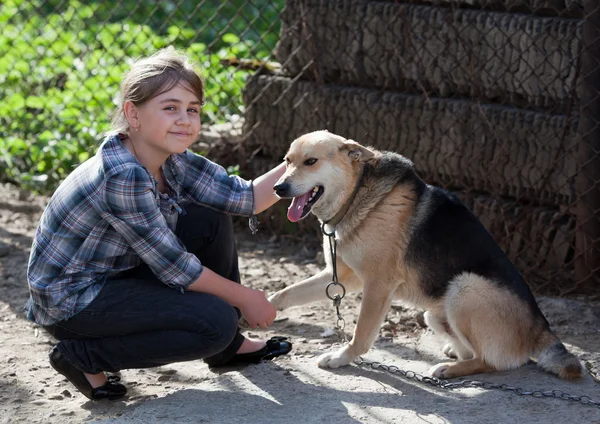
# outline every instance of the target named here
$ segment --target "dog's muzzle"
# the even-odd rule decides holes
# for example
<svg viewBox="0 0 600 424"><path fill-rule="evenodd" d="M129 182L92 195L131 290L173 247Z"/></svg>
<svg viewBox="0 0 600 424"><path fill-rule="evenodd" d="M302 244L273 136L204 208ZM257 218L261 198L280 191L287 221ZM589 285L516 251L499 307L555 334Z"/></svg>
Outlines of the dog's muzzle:
<svg viewBox="0 0 600 424"><path fill-rule="evenodd" d="M281 183L277 184L273 187L277 196L284 198L285 197L290 197L289 193L291 189L291 185L288 183L283 182L285 183Z"/></svg>

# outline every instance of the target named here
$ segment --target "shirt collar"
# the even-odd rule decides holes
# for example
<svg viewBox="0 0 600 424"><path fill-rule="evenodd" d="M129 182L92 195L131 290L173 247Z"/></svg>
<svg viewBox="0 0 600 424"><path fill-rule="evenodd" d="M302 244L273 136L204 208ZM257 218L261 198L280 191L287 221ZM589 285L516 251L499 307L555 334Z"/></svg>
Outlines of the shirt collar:
<svg viewBox="0 0 600 424"><path fill-rule="evenodd" d="M127 138L127 135L121 133L108 135L102 144L99 150L99 155L101 156L105 172L109 175L117 173L132 165L142 166L131 152L123 145L123 141ZM185 157L186 153L179 155L174 154L168 157L163 166L163 172L168 184L175 190L177 194L180 194L183 187L185 172L185 163L181 156Z"/></svg>

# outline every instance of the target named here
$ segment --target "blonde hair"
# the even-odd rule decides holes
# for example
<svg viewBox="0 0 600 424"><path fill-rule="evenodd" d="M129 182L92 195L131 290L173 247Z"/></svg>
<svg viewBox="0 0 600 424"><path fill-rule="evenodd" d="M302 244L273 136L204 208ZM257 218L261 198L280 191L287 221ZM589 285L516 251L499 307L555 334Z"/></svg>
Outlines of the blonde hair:
<svg viewBox="0 0 600 424"><path fill-rule="evenodd" d="M137 60L132 66L121 84L121 96L120 103L112 119L112 132L126 133L131 129L125 116L124 107L125 101L130 101L138 107L151 99L169 90L182 81L187 83L203 105L204 101L204 87L203 82L188 57L182 52L175 50L172 46L161 50L150 56Z"/></svg>

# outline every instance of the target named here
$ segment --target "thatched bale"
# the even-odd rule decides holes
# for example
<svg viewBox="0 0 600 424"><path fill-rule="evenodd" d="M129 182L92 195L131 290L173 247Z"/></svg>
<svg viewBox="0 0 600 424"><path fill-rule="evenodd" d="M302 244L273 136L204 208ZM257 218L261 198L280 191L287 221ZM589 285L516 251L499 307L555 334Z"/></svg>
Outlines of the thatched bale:
<svg viewBox="0 0 600 424"><path fill-rule="evenodd" d="M417 5L393 2L373 2L357 0L339 0L333 1L304 0L288 2L282 16L281 38L275 55L287 74L317 81L373 87L416 93L424 92L443 97L458 96L489 102L506 103L521 107L541 108L563 113L572 108L577 99L574 88L577 80L576 63L580 48L581 20L574 19Z"/></svg>
<svg viewBox="0 0 600 424"><path fill-rule="evenodd" d="M427 181L446 187L491 193L537 203L570 204L572 200L572 179L576 174L576 163L572 152L577 144L576 134L577 118L567 120L564 116L459 100L432 98L379 90L319 84L280 77L262 76L248 80L244 94L245 103L252 105L247 108L244 130L245 149L280 161L293 140L304 133L325 128L333 132L379 149L399 152L414 161L418 170Z"/></svg>

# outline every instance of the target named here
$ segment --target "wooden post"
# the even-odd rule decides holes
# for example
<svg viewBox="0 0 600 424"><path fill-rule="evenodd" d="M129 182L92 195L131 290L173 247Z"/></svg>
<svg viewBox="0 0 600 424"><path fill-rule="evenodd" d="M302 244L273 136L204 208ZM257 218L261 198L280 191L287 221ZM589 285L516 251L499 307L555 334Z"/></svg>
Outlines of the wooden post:
<svg viewBox="0 0 600 424"><path fill-rule="evenodd" d="M600 3L596 0L584 0L584 15L582 49L581 87L580 142L578 155L579 169L576 182L578 196L577 205L577 222L575 268L575 282L578 287L577 291L583 293L600 293Z"/></svg>

